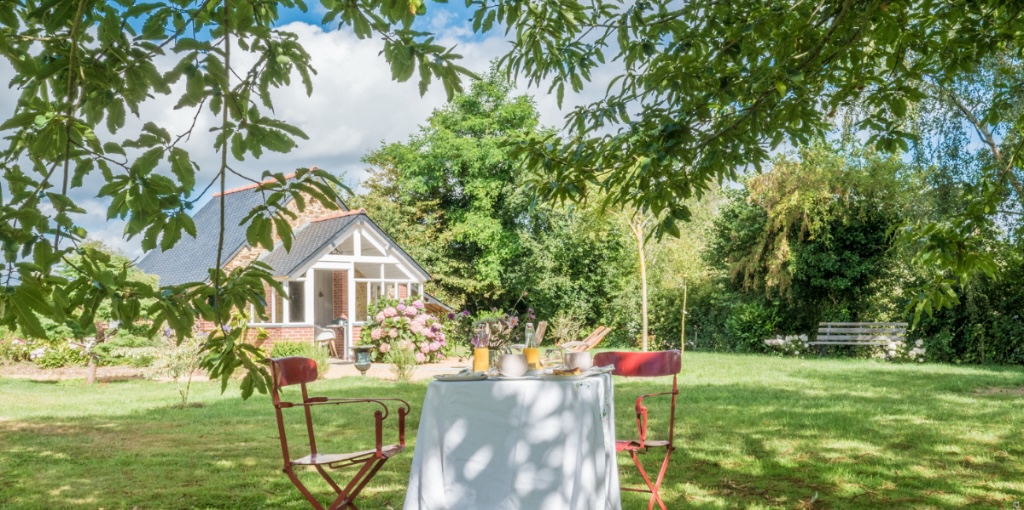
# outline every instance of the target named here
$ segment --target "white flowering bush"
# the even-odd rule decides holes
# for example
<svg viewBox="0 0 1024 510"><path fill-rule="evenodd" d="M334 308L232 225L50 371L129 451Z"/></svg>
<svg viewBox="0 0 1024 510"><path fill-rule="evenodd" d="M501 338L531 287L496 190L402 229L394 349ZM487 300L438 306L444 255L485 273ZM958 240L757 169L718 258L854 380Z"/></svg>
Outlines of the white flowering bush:
<svg viewBox="0 0 1024 510"><path fill-rule="evenodd" d="M769 351L789 356L798 356L807 350L806 344L808 340L807 335L777 335L775 338L765 339L764 342Z"/></svg>
<svg viewBox="0 0 1024 510"><path fill-rule="evenodd" d="M903 362L925 362L926 350L922 340L918 339L912 345L900 340L895 341L890 339L886 345L882 347L881 356L890 361Z"/></svg>
<svg viewBox="0 0 1024 510"><path fill-rule="evenodd" d="M447 344L442 325L436 318L424 311L424 303L418 299L407 304L405 300L380 299L370 307L370 319L363 328L361 334L362 344L375 346L375 361L384 361L390 359L412 359L419 364L438 361L444 359L443 349ZM399 349L405 353L412 353L411 358L392 352Z"/></svg>

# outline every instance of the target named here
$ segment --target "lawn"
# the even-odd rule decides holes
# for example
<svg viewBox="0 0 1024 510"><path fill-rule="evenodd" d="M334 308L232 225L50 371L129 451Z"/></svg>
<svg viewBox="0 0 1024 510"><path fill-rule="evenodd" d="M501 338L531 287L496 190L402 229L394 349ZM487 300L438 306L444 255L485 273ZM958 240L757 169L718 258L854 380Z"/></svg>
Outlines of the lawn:
<svg viewBox="0 0 1024 510"><path fill-rule="evenodd" d="M1024 388L1024 370L1019 368L894 365L871 361L839 359L797 359L697 353L685 354L676 450L664 495L670 508L1009 508L1024 500L1024 393L989 391L990 388ZM193 396L203 407L174 408L177 395L173 384L132 380L87 387L76 381L54 383L0 378L0 509L104 508L181 509L190 508L299 509L308 507L280 471L280 457L269 399L262 395L243 402L233 388L223 396L216 384L199 384ZM426 383L398 385L361 377L316 383L322 391L340 396L401 395L414 404L411 427L414 432ZM411 453L389 462L361 498L360 509L399 509L403 500ZM629 411L636 395L666 385L666 380L638 381L616 380L618 428L621 437L634 427ZM358 435L368 438L364 415L324 416L319 425L338 427L333 439L344 442ZM624 509L646 508L646 496L624 492ZM632 471L623 470L623 485L639 481Z"/></svg>

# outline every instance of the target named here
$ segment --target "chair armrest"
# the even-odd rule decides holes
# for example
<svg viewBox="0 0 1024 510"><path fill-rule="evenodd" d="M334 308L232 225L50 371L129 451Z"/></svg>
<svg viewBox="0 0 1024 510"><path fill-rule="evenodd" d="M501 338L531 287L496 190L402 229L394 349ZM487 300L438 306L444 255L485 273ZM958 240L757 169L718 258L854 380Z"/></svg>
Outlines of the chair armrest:
<svg viewBox="0 0 1024 510"><path fill-rule="evenodd" d="M648 420L647 409L644 404L644 400L650 397L676 395L679 393L677 389L669 392L663 392L648 394L640 396L636 399L635 408L637 416L637 421L638 431L640 438L640 448L644 446L647 436L647 428Z"/></svg>
<svg viewBox="0 0 1024 510"><path fill-rule="evenodd" d="M304 405L310 406L317 405L330 405L364 403L376 404L382 407L383 411L379 410L375 411L375 425L376 447L378 455L382 454L383 440L383 420L390 416L390 410L385 401L398 402L398 429L400 446L405 448L405 423L406 417L411 411L411 405L405 400L391 397L371 398L342 398L312 397Z"/></svg>

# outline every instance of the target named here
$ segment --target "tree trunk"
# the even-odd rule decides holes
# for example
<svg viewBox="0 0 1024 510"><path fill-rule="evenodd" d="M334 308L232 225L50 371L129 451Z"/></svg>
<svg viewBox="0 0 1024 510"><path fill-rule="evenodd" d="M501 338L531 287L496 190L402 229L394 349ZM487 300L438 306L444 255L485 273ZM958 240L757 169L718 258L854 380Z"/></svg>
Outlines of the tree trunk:
<svg viewBox="0 0 1024 510"><path fill-rule="evenodd" d="M648 351L648 300L646 270L646 265L644 245L643 216L635 220L630 225L637 240L641 283L642 342L641 345L643 353Z"/></svg>
<svg viewBox="0 0 1024 510"><path fill-rule="evenodd" d="M97 366L96 357L90 354L88 358L88 371L86 380L86 384L90 385L94 384L96 380L97 370Z"/></svg>
<svg viewBox="0 0 1024 510"><path fill-rule="evenodd" d="M86 385L91 385L95 383L96 379L98 363L97 357L93 351L99 344L105 340L105 324L100 322L95 323L96 331L95 342L88 349L87 355L88 357L88 372L86 380Z"/></svg>
<svg viewBox="0 0 1024 510"><path fill-rule="evenodd" d="M680 351L683 352L685 351L685 336L686 314L687 290L687 283L684 277L683 283L683 287L684 293L682 307L681 330L681 338Z"/></svg>

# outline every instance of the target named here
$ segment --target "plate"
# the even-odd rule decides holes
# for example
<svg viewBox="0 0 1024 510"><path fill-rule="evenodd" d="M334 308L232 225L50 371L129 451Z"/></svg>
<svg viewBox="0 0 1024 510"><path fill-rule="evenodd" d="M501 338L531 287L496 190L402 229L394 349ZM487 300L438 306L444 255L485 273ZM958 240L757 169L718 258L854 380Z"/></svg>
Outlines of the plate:
<svg viewBox="0 0 1024 510"><path fill-rule="evenodd" d="M482 372L477 373L455 374L445 374L435 375L434 378L439 381L447 382L464 381L474 381L485 380L489 377L486 373Z"/></svg>
<svg viewBox="0 0 1024 510"><path fill-rule="evenodd" d="M537 374L532 375L530 374L526 374L521 376L513 376L495 375L489 376L490 379L499 380L528 380L532 379L534 380L538 379Z"/></svg>
<svg viewBox="0 0 1024 510"><path fill-rule="evenodd" d="M541 375L541 379L547 381L571 381L580 380L589 377L595 374L587 373L582 373L578 375L566 375L544 374Z"/></svg>
<svg viewBox="0 0 1024 510"><path fill-rule="evenodd" d="M541 376L541 379L555 381L559 380L566 381L571 381L583 379L588 377L611 373L615 366L609 365L610 366L598 367L593 367L582 372L578 375L557 375L549 371L544 372Z"/></svg>

